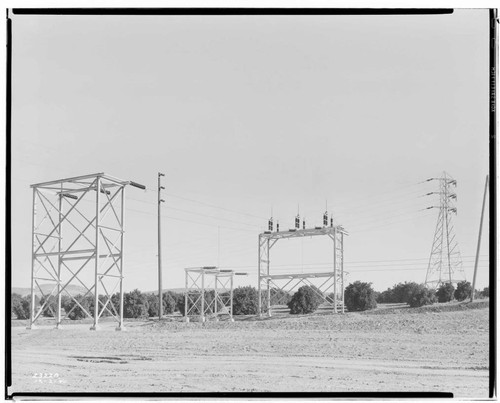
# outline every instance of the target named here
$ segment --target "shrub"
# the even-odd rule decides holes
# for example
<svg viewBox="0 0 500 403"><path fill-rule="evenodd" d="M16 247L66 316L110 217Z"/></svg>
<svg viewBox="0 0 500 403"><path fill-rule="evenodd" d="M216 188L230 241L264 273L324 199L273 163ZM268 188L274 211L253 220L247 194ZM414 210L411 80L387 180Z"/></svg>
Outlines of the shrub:
<svg viewBox="0 0 500 403"><path fill-rule="evenodd" d="M143 294L137 289L132 291L124 294L123 305L123 314L124 318L143 318L148 316L148 300L147 295Z"/></svg>
<svg viewBox="0 0 500 403"><path fill-rule="evenodd" d="M78 320L88 318L88 317L82 307L89 313L92 318L94 317L95 299L94 295L86 295L84 298L81 294L74 297L81 307L75 302L75 300L67 296L62 296L61 301L61 307L67 314L70 313L68 318L72 320ZM117 293L112 295L110 301L106 304L107 298L105 295L99 295L99 312L101 317L107 317L115 314L119 314L119 294ZM107 308L104 308L105 304ZM114 306L115 310L112 310Z"/></svg>
<svg viewBox="0 0 500 403"><path fill-rule="evenodd" d="M270 292L271 296L271 305L287 305L291 301L292 297L289 293L280 289L275 288L271 288Z"/></svg>
<svg viewBox="0 0 500 403"><path fill-rule="evenodd" d="M21 295L15 293L11 295L11 313L19 319L29 319L30 315L31 307L30 309L31 303L31 297L29 296L22 297Z"/></svg>
<svg viewBox="0 0 500 403"><path fill-rule="evenodd" d="M170 291L168 293L170 294L175 301L175 305L174 312L177 311L178 311L182 314L184 314L184 300L185 298L184 293L178 293Z"/></svg>
<svg viewBox="0 0 500 403"><path fill-rule="evenodd" d="M148 317L155 317L159 315L159 311L158 296L157 294L147 294L148 308ZM162 296L163 314L169 314L173 313L175 308L176 302L171 293L165 292Z"/></svg>
<svg viewBox="0 0 500 403"><path fill-rule="evenodd" d="M388 288L387 290L382 292L377 295L376 296L376 302L379 303L395 303L395 297L393 292L393 288Z"/></svg>
<svg viewBox="0 0 500 403"><path fill-rule="evenodd" d="M88 317L82 307L92 316L93 316L94 312L94 303L93 296L86 296L78 295L74 297L81 306L81 308L73 299L69 299L61 303L62 307L67 315L69 312L68 318L72 320L76 320L83 319Z"/></svg>
<svg viewBox="0 0 500 403"><path fill-rule="evenodd" d="M166 314L170 314L174 313L177 303L175 296L175 293L171 292L172 291L168 291L163 294L163 313Z"/></svg>
<svg viewBox="0 0 500 403"><path fill-rule="evenodd" d="M481 293L484 298L489 298L489 287L485 287Z"/></svg>
<svg viewBox="0 0 500 403"><path fill-rule="evenodd" d="M49 295L48 297L43 296L40 301L40 306L42 306L46 304L42 313L43 316L48 317L54 317L57 307L57 302L54 296L53 295Z"/></svg>
<svg viewBox="0 0 500 403"><path fill-rule="evenodd" d="M289 293L280 289L276 288L270 288L270 306L279 305L288 305L292 297ZM262 301L262 305L267 307L267 289L261 290Z"/></svg>
<svg viewBox="0 0 500 403"><path fill-rule="evenodd" d="M234 288L233 295L233 315L250 315L258 313L258 291L253 287L249 286Z"/></svg>
<svg viewBox="0 0 500 403"><path fill-rule="evenodd" d="M158 295L154 293L149 293L151 294L145 294L147 295L148 309L148 316L151 317L158 316L159 312L158 311Z"/></svg>
<svg viewBox="0 0 500 403"><path fill-rule="evenodd" d="M413 292L417 291L419 289L419 285L414 282L405 282L397 284L393 287L393 291L394 303L408 303L411 297Z"/></svg>
<svg viewBox="0 0 500 403"><path fill-rule="evenodd" d="M48 301L46 305L42 314L43 316L48 317L54 317L56 316L57 308L57 299L54 295L50 295L45 297L45 296L40 299L39 305L37 304L36 306L40 307L46 302L44 301ZM61 295L61 310L68 303L71 298L67 295Z"/></svg>
<svg viewBox="0 0 500 403"><path fill-rule="evenodd" d="M431 305L436 302L436 298L435 291L427 288L423 285L419 285L416 289L414 289L408 302L411 307L420 307L426 305Z"/></svg>
<svg viewBox="0 0 500 403"><path fill-rule="evenodd" d="M315 287L307 286L301 286L297 291L292 297L288 305L291 314L305 314L314 312L323 301L321 297L318 294L319 290Z"/></svg>
<svg viewBox="0 0 500 403"><path fill-rule="evenodd" d="M471 297L472 289L470 282L464 281L457 283L457 287L454 293L454 296L456 300L461 301Z"/></svg>
<svg viewBox="0 0 500 403"><path fill-rule="evenodd" d="M438 302L442 303L451 301L453 298L454 293L455 289L453 285L450 283L445 283L441 284L436 293L437 298Z"/></svg>
<svg viewBox="0 0 500 403"><path fill-rule="evenodd" d="M381 303L408 303L412 293L418 288L418 284L414 282L405 282L394 285L392 288L389 288L376 296L376 302Z"/></svg>
<svg viewBox="0 0 500 403"><path fill-rule="evenodd" d="M371 286L371 283L365 283L357 281L346 287L344 294L344 301L346 306L349 311L362 311L371 309L376 308L377 304L375 298L375 293Z"/></svg>

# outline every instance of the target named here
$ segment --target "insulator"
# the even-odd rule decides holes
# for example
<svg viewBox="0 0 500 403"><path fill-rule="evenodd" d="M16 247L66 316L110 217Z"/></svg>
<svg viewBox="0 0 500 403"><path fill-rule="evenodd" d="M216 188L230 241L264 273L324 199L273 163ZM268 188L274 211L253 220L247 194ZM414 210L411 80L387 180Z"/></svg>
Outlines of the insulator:
<svg viewBox="0 0 500 403"><path fill-rule="evenodd" d="M333 218L331 218L330 221L330 226L333 227Z"/></svg>
<svg viewBox="0 0 500 403"><path fill-rule="evenodd" d="M273 219L271 219L273 218L269 219L268 224L268 229L269 231L273 231Z"/></svg>
<svg viewBox="0 0 500 403"><path fill-rule="evenodd" d="M300 218L298 215L295 219L295 228L298 229L300 228Z"/></svg>
<svg viewBox="0 0 500 403"><path fill-rule="evenodd" d="M276 225L277 231L278 233L279 231L279 222L277 222L277 227Z"/></svg>
<svg viewBox="0 0 500 403"><path fill-rule="evenodd" d="M305 229L305 220L303 220L303 229Z"/></svg>
<svg viewBox="0 0 500 403"><path fill-rule="evenodd" d="M328 226L328 214L326 211L323 216L323 225L324 227Z"/></svg>

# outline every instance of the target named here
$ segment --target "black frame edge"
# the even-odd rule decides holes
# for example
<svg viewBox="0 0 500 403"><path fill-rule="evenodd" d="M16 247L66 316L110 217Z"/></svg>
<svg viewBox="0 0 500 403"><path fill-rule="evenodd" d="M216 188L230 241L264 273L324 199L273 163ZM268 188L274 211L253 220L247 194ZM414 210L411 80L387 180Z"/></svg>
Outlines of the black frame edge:
<svg viewBox="0 0 500 403"><path fill-rule="evenodd" d="M497 279L496 268L497 264L496 257L496 162L496 97L497 55L498 37L497 39L498 9L489 9L489 73L490 77L489 88L489 150L490 154L489 177L489 220L493 225L493 229L490 224L489 242L490 260L490 280L489 285L492 290L490 294L490 359L489 398L495 397L496 383L496 341L496 306L497 296L496 289Z"/></svg>
<svg viewBox="0 0 500 403"><path fill-rule="evenodd" d="M452 14L455 9L447 8L421 8L423 9L413 8L404 9L398 8L343 8L271 8L251 8L247 7L235 8L215 8L211 7L203 8L172 7L170 8L13 8L12 11L14 15L299 15L319 15L317 14L327 15L418 15Z"/></svg>
<svg viewBox="0 0 500 403"><path fill-rule="evenodd" d="M8 388L12 385L11 360L11 328L10 324L11 298L11 245L11 154L11 122L12 78L12 21L9 15L9 9L6 13L6 110L6 149L5 153L6 159L5 165L6 169L5 173L6 185L5 189L6 193L5 198L5 296L5 325L6 329L5 336L5 399L11 399L12 397L8 395Z"/></svg>

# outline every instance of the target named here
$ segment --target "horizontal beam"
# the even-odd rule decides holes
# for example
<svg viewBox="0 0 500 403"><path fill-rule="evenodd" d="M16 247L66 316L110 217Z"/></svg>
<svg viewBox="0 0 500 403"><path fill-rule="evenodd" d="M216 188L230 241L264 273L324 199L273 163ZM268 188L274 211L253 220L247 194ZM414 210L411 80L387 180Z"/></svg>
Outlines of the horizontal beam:
<svg viewBox="0 0 500 403"><path fill-rule="evenodd" d="M216 274L220 273L219 269L214 269L196 268L185 268L185 272L194 273Z"/></svg>
<svg viewBox="0 0 500 403"><path fill-rule="evenodd" d="M61 258L61 260L65 261L76 260L80 260L87 259L90 257L88 256L79 256L75 257L65 257ZM117 253L113 254L103 254L99 255L99 258L116 257L121 257L121 255L120 253Z"/></svg>
<svg viewBox="0 0 500 403"><path fill-rule="evenodd" d="M73 189L68 189L63 192L58 192L58 194L64 193L70 195L74 193L78 193L85 192L90 189L95 191L95 190L97 186L94 184L87 184L86 187L82 187ZM105 189L108 188L115 188L119 186L123 186L125 185L115 184L116 183L109 184L105 184L101 183L101 188ZM102 193L106 192L101 189L101 193Z"/></svg>
<svg viewBox="0 0 500 403"><path fill-rule="evenodd" d="M321 272L319 273L291 273L287 274L269 275L265 275L261 274L261 279L268 279L273 280L282 279L286 279L301 278L299 279L308 278L331 277L333 278L335 273L331 272ZM340 273L339 273L337 277L340 277ZM345 271L344 274L346 274Z"/></svg>
<svg viewBox="0 0 500 403"><path fill-rule="evenodd" d="M73 177L45 182L30 185L31 188L38 187L46 186L50 185L63 183L68 182L75 182L79 180L83 180L92 178L101 177L106 174L102 173L95 173L97 174L92 174L81 176Z"/></svg>
<svg viewBox="0 0 500 403"><path fill-rule="evenodd" d="M37 253L34 254L35 257L54 256L62 256L68 254L88 253L91 252L95 253L95 249L86 249L84 250L65 251L57 252Z"/></svg>
<svg viewBox="0 0 500 403"><path fill-rule="evenodd" d="M344 228L340 226L334 227L328 227L316 228L302 229L276 232L270 232L268 231L260 234L259 236L266 239L281 239L301 237L333 235L335 232L347 234Z"/></svg>
<svg viewBox="0 0 500 403"><path fill-rule="evenodd" d="M31 188L35 188L49 186L57 184L72 183L76 184L80 181L85 180L99 178L115 183L122 186L129 185L143 189L147 188L145 186L136 182L123 180L107 174L101 172L101 173L92 174L61 179L45 182L30 185ZM88 187L88 183L84 184Z"/></svg>

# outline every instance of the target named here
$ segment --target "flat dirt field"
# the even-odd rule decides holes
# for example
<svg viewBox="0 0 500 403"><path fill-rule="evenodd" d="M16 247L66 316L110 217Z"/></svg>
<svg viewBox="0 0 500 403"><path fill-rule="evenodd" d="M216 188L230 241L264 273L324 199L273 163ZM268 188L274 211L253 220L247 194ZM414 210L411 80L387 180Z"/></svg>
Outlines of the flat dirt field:
<svg viewBox="0 0 500 403"><path fill-rule="evenodd" d="M181 323L179 318L170 318L160 324L156 321L126 321L127 331L114 331L115 323L106 322L99 331L89 331L89 324L69 324L59 331L48 325L32 330L25 330L25 322L13 321L12 334L12 361L13 385L8 392L249 392L253 391L290 392L433 391L453 393L455 397L488 397L489 321L488 301L478 301L471 304L439 304L422 308L391 308L362 313L347 313L343 315L321 314L306 316L281 315L261 320L251 317L239 318L234 322ZM38 378L44 373L53 378Z"/></svg>

